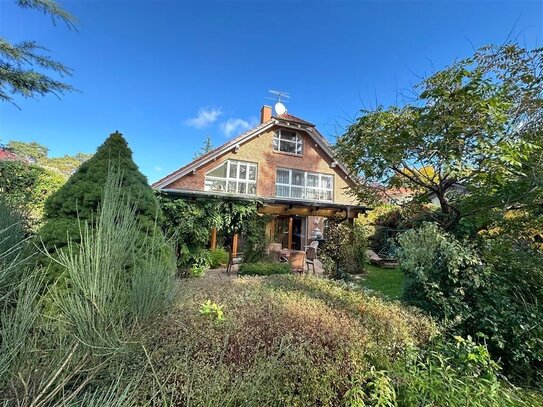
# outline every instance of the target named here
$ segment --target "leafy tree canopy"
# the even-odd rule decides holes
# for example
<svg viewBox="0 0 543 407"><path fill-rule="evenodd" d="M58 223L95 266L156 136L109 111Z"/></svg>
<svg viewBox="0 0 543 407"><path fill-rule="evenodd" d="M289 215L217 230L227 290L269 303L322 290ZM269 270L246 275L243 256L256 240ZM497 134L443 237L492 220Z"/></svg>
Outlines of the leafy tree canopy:
<svg viewBox="0 0 543 407"><path fill-rule="evenodd" d="M35 231L40 225L46 199L52 193L60 188L66 180L66 177L58 172L40 166L19 161L0 161L0 193L12 207L17 209L19 213L23 216L25 226L28 231Z"/></svg>
<svg viewBox="0 0 543 407"><path fill-rule="evenodd" d="M0 161L0 191L5 197L7 201L23 215L27 231L34 232L41 226L45 202L50 195L58 190L82 163L92 156L90 154L78 153L74 156L48 157L48 148L36 142L29 142L11 141L5 146L22 160L15 161Z"/></svg>
<svg viewBox="0 0 543 407"><path fill-rule="evenodd" d="M45 146L36 142L29 142L29 143L11 140L6 147L20 157L26 159L30 162L48 169L62 173L64 176L68 176L74 173L77 168L85 161L92 157L92 154L82 153L78 153L74 156L66 155L59 157L49 157L48 153L49 149Z"/></svg>
<svg viewBox="0 0 543 407"><path fill-rule="evenodd" d="M378 108L372 111L364 110L361 117L338 140L336 148L339 157L357 174L361 174L368 183L383 182L388 185L401 179L415 186L421 196L433 193L439 201L442 214L441 224L448 229L454 229L461 219L494 208L504 209L537 207L543 204L543 49L526 50L515 44L500 46L488 46L477 51L472 57L459 61L424 80L416 89L418 95L413 102L402 107ZM459 183L467 189L465 194L449 194Z"/></svg>
<svg viewBox="0 0 543 407"><path fill-rule="evenodd" d="M63 78L72 74L72 70L47 55L48 50L34 41L23 41L19 43L13 44L0 36L0 101L13 102L13 95L20 95L27 98L33 98L50 93L57 95L74 90L72 86L58 79L51 77L47 73L52 72ZM57 21L62 21L70 28L75 29L76 19L61 7L54 0L18 0L19 7L35 9L51 16L55 25Z"/></svg>
<svg viewBox="0 0 543 407"><path fill-rule="evenodd" d="M48 199L45 206L45 224L40 233L45 245L48 249L59 248L65 246L69 237L77 241L79 234L78 221L92 221L94 215L99 208L104 186L109 172L112 167L119 170L122 174L122 190L136 202L136 211L142 230L152 227L159 213L157 200L145 177L138 169L132 158L132 153L121 133L115 132L99 147L93 157L83 163L63 187Z"/></svg>
<svg viewBox="0 0 543 407"><path fill-rule="evenodd" d="M12 140L7 144L7 148L13 152L20 157L25 158L33 162L37 162L47 158L49 149L45 146L36 142L24 142Z"/></svg>

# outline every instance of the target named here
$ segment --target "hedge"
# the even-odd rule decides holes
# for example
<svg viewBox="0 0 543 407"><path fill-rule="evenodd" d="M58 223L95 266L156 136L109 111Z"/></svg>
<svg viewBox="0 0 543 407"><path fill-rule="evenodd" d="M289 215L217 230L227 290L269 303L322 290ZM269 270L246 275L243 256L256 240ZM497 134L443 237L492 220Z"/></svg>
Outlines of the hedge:
<svg viewBox="0 0 543 407"><path fill-rule="evenodd" d="M238 275L242 275L263 276L277 274L291 274L291 266L287 263L256 262L258 263L244 263L240 264L239 268Z"/></svg>

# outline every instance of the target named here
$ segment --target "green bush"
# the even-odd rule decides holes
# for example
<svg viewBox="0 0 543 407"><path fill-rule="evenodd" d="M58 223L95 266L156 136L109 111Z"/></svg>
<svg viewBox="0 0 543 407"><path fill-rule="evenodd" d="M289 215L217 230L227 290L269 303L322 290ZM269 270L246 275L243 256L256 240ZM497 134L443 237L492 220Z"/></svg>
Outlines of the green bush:
<svg viewBox="0 0 543 407"><path fill-rule="evenodd" d="M400 257L400 264L405 273L404 299L409 303L417 306L429 312L440 320L446 320L450 323L461 323L471 317L474 294L480 287L489 271L482 263L480 258L473 248L456 240L451 236L442 232L436 224L429 223L418 229L414 229L404 233L398 238L401 246Z"/></svg>
<svg viewBox="0 0 543 407"><path fill-rule="evenodd" d="M477 245L460 242L450 235L443 232L434 224L426 224L422 228L404 233L399 239L401 246L400 263L406 274L404 296L406 301L427 311L443 322L450 332L463 336L483 334L486 339L491 355L501 362L507 376L517 382L543 386L543 354L543 309L541 305L543 298L543 252L519 245L517 241L499 237L483 239Z"/></svg>
<svg viewBox="0 0 543 407"><path fill-rule="evenodd" d="M66 181L66 176L52 169L43 167L25 162L17 161L0 161L0 192L9 203L11 207L16 208L23 216L24 226L27 231L35 232L41 224L46 200L49 196L60 188Z"/></svg>
<svg viewBox="0 0 543 407"><path fill-rule="evenodd" d="M134 238L143 238L147 231L153 228L156 220L160 218L160 212L156 198L152 190L148 185L145 176L141 174L132 158L132 153L122 135L117 132L110 135L106 141L99 147L93 157L83 163L62 187L45 201L44 225L39 232L41 238L46 248L51 251L65 247L69 241L78 242L80 236L79 229L80 222L91 222L100 205L104 186L109 172L112 167L119 170L122 174L122 187L125 194L130 196L135 208L135 216L139 226Z"/></svg>
<svg viewBox="0 0 543 407"><path fill-rule="evenodd" d="M354 268L352 273L357 274L365 272L365 268L368 261L367 252L368 246L368 242L366 232L364 228L359 225L355 223L352 227L353 229L353 239L352 244L350 247L352 251L352 255L354 259Z"/></svg>
<svg viewBox="0 0 543 407"><path fill-rule="evenodd" d="M223 267L227 265L228 264L229 256L229 252L222 248L217 248L215 249L210 251L210 268L214 268Z"/></svg>
<svg viewBox="0 0 543 407"><path fill-rule="evenodd" d="M206 269L204 266L200 265L194 265L188 269L188 276L199 278L197 277L202 277L205 275L205 271Z"/></svg>
<svg viewBox="0 0 543 407"><path fill-rule="evenodd" d="M259 216L256 214L247 219L243 226L242 233L244 240L243 256L246 263L253 263L262 262L266 256L266 250L269 242L266 237L266 224L272 219L268 216Z"/></svg>
<svg viewBox="0 0 543 407"><path fill-rule="evenodd" d="M329 275L338 278L347 277L348 274L363 274L367 259L366 253L367 245L366 232L362 226L356 224L352 225L334 219L330 219L326 227L326 240L323 246L319 249L319 254L325 270Z"/></svg>
<svg viewBox="0 0 543 407"><path fill-rule="evenodd" d="M501 384L499 380L499 367L491 358L485 346L476 344L471 338L456 337L450 341L446 341L441 337L437 337L427 348L410 350L389 372L397 397L394 404L409 407L417 407L423 405L444 405L455 407L473 406L478 407L511 406L530 406L521 401L514 391L505 384Z"/></svg>
<svg viewBox="0 0 543 407"><path fill-rule="evenodd" d="M239 265L238 275L247 276L263 276L277 274L291 274L291 266L287 263L259 262L257 263L243 263Z"/></svg>

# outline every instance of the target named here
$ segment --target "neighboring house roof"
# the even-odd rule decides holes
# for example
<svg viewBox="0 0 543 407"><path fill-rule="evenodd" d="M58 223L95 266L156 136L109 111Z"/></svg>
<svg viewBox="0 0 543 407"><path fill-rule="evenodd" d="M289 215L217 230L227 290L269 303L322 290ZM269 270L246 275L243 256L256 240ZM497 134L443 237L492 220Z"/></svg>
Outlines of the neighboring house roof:
<svg viewBox="0 0 543 407"><path fill-rule="evenodd" d="M286 113L282 115L274 116L269 120L242 134L219 147L216 148L152 184L152 188L163 188L175 181L195 170L232 149L250 140L265 131L277 125L295 130L301 130L308 134L337 165L352 181L356 182L355 178L349 175L348 169L342 164L335 160L334 154L330 144L326 139L315 127L315 125L292 115Z"/></svg>
<svg viewBox="0 0 543 407"><path fill-rule="evenodd" d="M459 182L455 182L448 186L446 193L454 193L463 194L467 192L467 187ZM432 191L427 194L428 199L432 200L433 199L437 197L436 193Z"/></svg>
<svg viewBox="0 0 543 407"><path fill-rule="evenodd" d="M10 150L5 148L0 148L0 161L25 161L25 160L14 153Z"/></svg>

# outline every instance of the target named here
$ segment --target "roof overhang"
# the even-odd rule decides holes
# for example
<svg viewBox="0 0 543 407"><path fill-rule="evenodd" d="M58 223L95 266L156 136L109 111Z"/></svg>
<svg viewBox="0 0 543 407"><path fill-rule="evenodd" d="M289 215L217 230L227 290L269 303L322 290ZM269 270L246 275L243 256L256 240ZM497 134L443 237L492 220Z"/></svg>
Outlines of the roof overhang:
<svg viewBox="0 0 543 407"><path fill-rule="evenodd" d="M322 201L309 201L280 198L257 197L246 195L239 195L202 191L174 189L163 189L160 191L170 196L185 199L218 199L226 201L243 202L253 202L257 204L261 213L280 215L319 216L329 217L339 215L348 218L356 218L358 214L362 214L372 209L366 206L350 204L345 204Z"/></svg>

